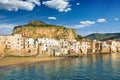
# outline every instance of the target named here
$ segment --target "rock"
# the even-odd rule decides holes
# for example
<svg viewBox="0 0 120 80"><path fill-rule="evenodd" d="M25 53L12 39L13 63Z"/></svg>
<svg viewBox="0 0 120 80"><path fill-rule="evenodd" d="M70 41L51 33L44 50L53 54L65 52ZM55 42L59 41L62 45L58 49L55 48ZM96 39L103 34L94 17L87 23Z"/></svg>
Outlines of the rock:
<svg viewBox="0 0 120 80"><path fill-rule="evenodd" d="M15 27L13 30L13 34L22 34L23 37L40 38L47 37L47 38L51 38L62 39L60 38L74 39L78 37L78 36L75 29L63 27L64 26L59 26L48 24L38 21L32 21L32 22L26 25L20 26Z"/></svg>

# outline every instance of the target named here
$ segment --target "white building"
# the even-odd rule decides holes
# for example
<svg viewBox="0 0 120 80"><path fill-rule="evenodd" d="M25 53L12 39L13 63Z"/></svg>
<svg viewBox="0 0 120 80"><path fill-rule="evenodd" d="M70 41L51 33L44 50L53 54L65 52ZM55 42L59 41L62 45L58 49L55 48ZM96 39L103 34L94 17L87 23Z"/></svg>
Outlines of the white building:
<svg viewBox="0 0 120 80"><path fill-rule="evenodd" d="M88 48L90 48L90 44L89 46L88 43L89 42L83 41L81 42L80 43L80 48L82 52L82 54L87 54L88 52Z"/></svg>
<svg viewBox="0 0 120 80"><path fill-rule="evenodd" d="M46 51L49 50L47 49L52 47L53 48L54 47L59 46L59 41L52 38L38 38L38 42L39 44L43 44L44 45L44 49L42 50Z"/></svg>
<svg viewBox="0 0 120 80"><path fill-rule="evenodd" d="M25 38L24 41L25 54L32 55L37 55L38 53L38 41L36 39L32 38Z"/></svg>
<svg viewBox="0 0 120 80"><path fill-rule="evenodd" d="M80 42L73 42L72 44L71 42L70 49L71 51L72 49L75 53L79 54L80 48Z"/></svg>

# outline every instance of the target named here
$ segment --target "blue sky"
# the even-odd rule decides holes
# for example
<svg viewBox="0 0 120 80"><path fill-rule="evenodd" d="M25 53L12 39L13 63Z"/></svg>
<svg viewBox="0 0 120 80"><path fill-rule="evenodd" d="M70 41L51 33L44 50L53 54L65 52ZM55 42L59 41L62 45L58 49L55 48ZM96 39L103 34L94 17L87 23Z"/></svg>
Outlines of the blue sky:
<svg viewBox="0 0 120 80"><path fill-rule="evenodd" d="M78 34L79 34L84 36L93 33L116 33L120 32L120 0L0 0L0 34L11 34L12 30L14 27L14 26L26 24L31 21L34 20L38 20L43 21L50 24L62 25L67 27L74 28L77 30Z"/></svg>

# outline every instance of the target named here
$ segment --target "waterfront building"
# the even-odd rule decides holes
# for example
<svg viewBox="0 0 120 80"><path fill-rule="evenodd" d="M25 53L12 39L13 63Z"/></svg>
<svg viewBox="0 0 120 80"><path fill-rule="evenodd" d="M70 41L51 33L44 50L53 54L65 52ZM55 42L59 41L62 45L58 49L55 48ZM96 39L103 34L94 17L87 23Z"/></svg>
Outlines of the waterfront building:
<svg viewBox="0 0 120 80"><path fill-rule="evenodd" d="M4 45L5 41L4 36L2 35L0 35L0 57L3 57L4 55L4 49L5 51L4 47L5 43Z"/></svg>
<svg viewBox="0 0 120 80"><path fill-rule="evenodd" d="M55 56L55 55L57 51L57 55L58 55L58 51L60 51L56 49L59 48L60 44L59 46L59 41L53 38L38 38L38 44L40 44L39 47L39 54L42 55L51 56Z"/></svg>
<svg viewBox="0 0 120 80"><path fill-rule="evenodd" d="M7 56L11 55L20 56L76 56L84 54L97 53L112 53L110 52L115 53L120 52L120 40L111 40L100 42L102 41L92 41L84 39L79 41L77 41L74 39L63 39L57 40L53 38L36 38L38 39L30 38L22 37L22 35L20 34L15 34L13 35L0 35L0 56L5 56L3 55Z"/></svg>
<svg viewBox="0 0 120 80"><path fill-rule="evenodd" d="M25 38L24 41L24 54L29 55L37 55L38 53L38 43L37 39L31 38Z"/></svg>
<svg viewBox="0 0 120 80"><path fill-rule="evenodd" d="M102 42L101 54L102 53L110 53L111 51L111 47L110 49L111 43L109 42L106 41Z"/></svg>
<svg viewBox="0 0 120 80"><path fill-rule="evenodd" d="M40 44L44 44L44 48L43 46L44 49L42 50L47 51L49 47L59 46L59 42L56 40L52 38L38 38L38 43Z"/></svg>
<svg viewBox="0 0 120 80"><path fill-rule="evenodd" d="M60 39L59 43L60 43L61 54L64 56L69 55L70 54L69 50L70 44L66 39Z"/></svg>
<svg viewBox="0 0 120 80"><path fill-rule="evenodd" d="M120 40L117 40L117 51L119 54L120 50Z"/></svg>
<svg viewBox="0 0 120 80"><path fill-rule="evenodd" d="M5 50L4 51L5 55L21 55L22 48L24 47L23 43L23 39L21 35L19 34L16 34L12 35L5 35L4 38L4 48Z"/></svg>
<svg viewBox="0 0 120 80"><path fill-rule="evenodd" d="M111 42L111 47L110 45L111 51L112 53L116 53L117 51L117 45L118 45L116 40L111 40L113 41L109 41Z"/></svg>
<svg viewBox="0 0 120 80"><path fill-rule="evenodd" d="M80 55L81 54L80 47L80 42L76 42L78 41L74 42L71 42L70 46L70 50L72 50L73 51L75 55Z"/></svg>
<svg viewBox="0 0 120 80"><path fill-rule="evenodd" d="M87 54L88 52L88 48L90 48L90 45L87 45L90 43L86 41L81 41L80 44L80 49L82 53L83 54Z"/></svg>

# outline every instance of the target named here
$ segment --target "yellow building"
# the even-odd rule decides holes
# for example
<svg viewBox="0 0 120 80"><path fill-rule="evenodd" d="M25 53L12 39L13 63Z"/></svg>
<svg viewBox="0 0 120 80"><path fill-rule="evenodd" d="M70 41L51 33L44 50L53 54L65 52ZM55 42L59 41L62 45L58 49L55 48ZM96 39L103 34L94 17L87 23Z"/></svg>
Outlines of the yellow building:
<svg viewBox="0 0 120 80"><path fill-rule="evenodd" d="M5 42L4 36L0 36L0 57L3 57L4 55L4 40Z"/></svg>
<svg viewBox="0 0 120 80"><path fill-rule="evenodd" d="M4 53L5 57L7 55L21 55L21 51L24 45L23 44L23 38L20 34L17 34L13 35L1 35L0 38L0 54L3 55Z"/></svg>

